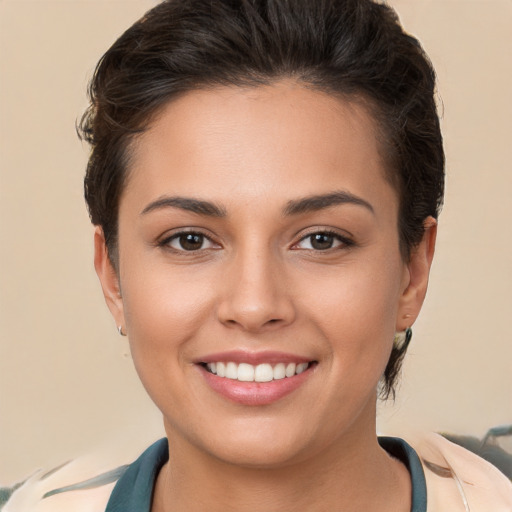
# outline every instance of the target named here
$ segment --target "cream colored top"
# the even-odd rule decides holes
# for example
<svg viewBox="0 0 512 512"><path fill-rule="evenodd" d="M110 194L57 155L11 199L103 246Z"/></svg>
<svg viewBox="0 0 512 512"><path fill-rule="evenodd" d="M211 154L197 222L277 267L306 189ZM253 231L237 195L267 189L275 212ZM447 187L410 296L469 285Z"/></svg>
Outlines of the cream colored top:
<svg viewBox="0 0 512 512"><path fill-rule="evenodd" d="M411 444L419 455L423 465L427 487L427 512L512 512L512 483L495 467L476 455L436 434L431 434ZM103 512L116 481L92 488L62 492L43 499L44 495L54 489L61 488L91 479L118 466L120 461L103 461L94 457L86 457L76 460L53 472L45 475L42 471L35 474L13 493L2 512Z"/></svg>

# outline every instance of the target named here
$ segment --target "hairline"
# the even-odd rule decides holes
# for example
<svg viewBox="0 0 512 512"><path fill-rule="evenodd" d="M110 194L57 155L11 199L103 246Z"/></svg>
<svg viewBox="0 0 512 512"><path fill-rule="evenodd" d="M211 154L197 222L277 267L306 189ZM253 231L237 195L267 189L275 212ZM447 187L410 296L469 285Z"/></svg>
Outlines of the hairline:
<svg viewBox="0 0 512 512"><path fill-rule="evenodd" d="M163 97L161 102L148 111L143 121L136 131L124 134L123 175L117 200L114 231L112 238L107 246L109 257L114 268L118 272L119 262L119 216L120 204L125 190L128 185L133 168L133 162L137 154L137 146L146 134L165 112L170 104L189 94L202 91L211 91L228 88L249 90L267 86L271 87L283 82L288 82L325 95L343 102L345 106L350 108L355 105L361 107L371 120L378 153L381 160L384 178L396 193L398 203L397 228L399 236L400 251L404 261L408 261L411 248L406 247L400 231L400 209L403 201L399 175L400 170L396 168L396 159L389 136L389 130L384 120L384 110L378 101L363 91L343 92L307 79L307 73L284 73L276 76L240 76L239 82L218 79L214 81L206 80L199 82L188 88L173 92Z"/></svg>

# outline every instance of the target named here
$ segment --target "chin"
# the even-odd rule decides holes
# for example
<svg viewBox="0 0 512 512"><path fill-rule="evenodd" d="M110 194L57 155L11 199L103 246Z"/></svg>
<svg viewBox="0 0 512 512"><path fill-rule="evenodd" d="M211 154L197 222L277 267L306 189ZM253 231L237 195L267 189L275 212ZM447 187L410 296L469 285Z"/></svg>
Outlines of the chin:
<svg viewBox="0 0 512 512"><path fill-rule="evenodd" d="M285 442L284 438L288 436L283 435L272 439L234 439L211 453L217 458L229 464L254 469L275 469L293 464L303 458L305 450L302 444L302 449L298 450L297 443L292 443L289 437Z"/></svg>
<svg viewBox="0 0 512 512"><path fill-rule="evenodd" d="M241 467L267 469L289 465L307 457L307 453L314 450L314 433L307 431L303 428L293 428L293 422L298 427L301 422L280 421L270 417L264 418L240 418L230 424L225 422L214 422L217 428L193 432L184 428L181 432L166 427L171 447L174 442L184 442L189 447L193 447L203 457L215 459L224 463Z"/></svg>

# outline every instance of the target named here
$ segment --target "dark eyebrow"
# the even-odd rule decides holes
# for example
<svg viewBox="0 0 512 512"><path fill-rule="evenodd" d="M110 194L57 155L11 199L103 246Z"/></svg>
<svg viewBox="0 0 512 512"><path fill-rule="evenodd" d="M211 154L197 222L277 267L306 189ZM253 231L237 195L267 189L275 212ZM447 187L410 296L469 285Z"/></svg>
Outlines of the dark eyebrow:
<svg viewBox="0 0 512 512"><path fill-rule="evenodd" d="M284 211L284 215L296 215L324 209L333 206L345 204L351 204L361 206L367 209L372 213L375 213L371 204L365 200L346 191L337 191L331 193L320 195L315 195L296 200L289 201Z"/></svg>
<svg viewBox="0 0 512 512"><path fill-rule="evenodd" d="M216 217L222 217L226 216L226 212L224 208L218 206L213 203L208 201L184 197L174 197L164 196L152 202L145 207L141 213L141 216L152 211L171 207L189 211L201 215Z"/></svg>

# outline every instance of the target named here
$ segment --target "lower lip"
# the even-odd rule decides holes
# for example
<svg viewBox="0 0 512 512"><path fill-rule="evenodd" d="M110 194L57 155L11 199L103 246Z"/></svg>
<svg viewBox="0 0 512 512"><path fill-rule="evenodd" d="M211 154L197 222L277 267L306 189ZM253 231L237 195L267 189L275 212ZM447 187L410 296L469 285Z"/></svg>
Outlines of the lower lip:
<svg viewBox="0 0 512 512"><path fill-rule="evenodd" d="M262 383L256 382L243 382L236 380L218 376L209 372L203 366L198 366L208 385L216 392L228 399L234 402L245 405L267 405L277 401L291 393L301 386L312 374L312 366L302 373L294 376Z"/></svg>

